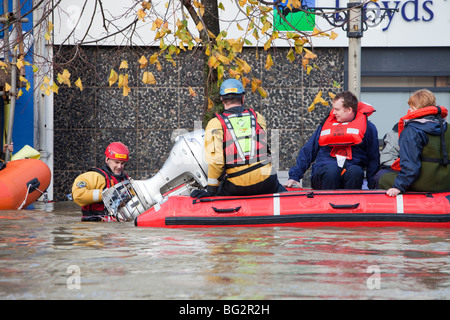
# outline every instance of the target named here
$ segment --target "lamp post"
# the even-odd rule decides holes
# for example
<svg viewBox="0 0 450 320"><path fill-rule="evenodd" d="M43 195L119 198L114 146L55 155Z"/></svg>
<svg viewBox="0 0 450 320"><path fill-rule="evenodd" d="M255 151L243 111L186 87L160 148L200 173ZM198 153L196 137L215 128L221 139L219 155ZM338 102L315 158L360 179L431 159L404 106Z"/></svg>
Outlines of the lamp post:
<svg viewBox="0 0 450 320"><path fill-rule="evenodd" d="M348 88L360 101L361 85L361 39L363 35L362 12L362 8L361 3L356 0L351 0L347 5L349 9L347 24L347 37L349 38L348 53Z"/></svg>

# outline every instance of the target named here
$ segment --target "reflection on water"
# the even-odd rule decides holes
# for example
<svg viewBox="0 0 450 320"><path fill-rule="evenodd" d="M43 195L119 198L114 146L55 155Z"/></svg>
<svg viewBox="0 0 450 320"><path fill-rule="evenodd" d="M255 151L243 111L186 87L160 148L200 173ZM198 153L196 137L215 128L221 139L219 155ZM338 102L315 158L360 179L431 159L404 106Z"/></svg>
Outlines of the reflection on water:
<svg viewBox="0 0 450 320"><path fill-rule="evenodd" d="M137 228L131 223L98 223L80 222L79 208L68 201L50 204L36 203L33 210L13 211L0 211L0 299L304 299L450 299L450 230L440 229L374 228L335 229L255 228L167 229Z"/></svg>

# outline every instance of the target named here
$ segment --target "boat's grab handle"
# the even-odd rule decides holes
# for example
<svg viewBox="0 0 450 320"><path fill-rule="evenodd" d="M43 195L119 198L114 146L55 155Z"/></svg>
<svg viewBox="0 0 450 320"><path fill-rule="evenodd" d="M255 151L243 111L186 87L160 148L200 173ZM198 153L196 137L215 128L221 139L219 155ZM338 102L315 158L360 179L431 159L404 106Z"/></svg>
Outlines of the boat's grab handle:
<svg viewBox="0 0 450 320"><path fill-rule="evenodd" d="M217 213L227 213L238 212L236 211L240 210L241 206L234 208L225 208L221 209L214 207L211 208Z"/></svg>
<svg viewBox="0 0 450 320"><path fill-rule="evenodd" d="M335 209L356 209L359 205L359 203L351 204L337 204L329 203L332 208Z"/></svg>

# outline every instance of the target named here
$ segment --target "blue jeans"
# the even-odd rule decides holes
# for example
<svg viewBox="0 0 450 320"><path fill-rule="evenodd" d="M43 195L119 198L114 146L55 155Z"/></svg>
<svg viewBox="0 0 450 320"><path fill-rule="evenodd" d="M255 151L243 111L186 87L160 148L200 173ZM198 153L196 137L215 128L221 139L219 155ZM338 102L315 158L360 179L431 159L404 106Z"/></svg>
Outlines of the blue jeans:
<svg viewBox="0 0 450 320"><path fill-rule="evenodd" d="M332 189L362 189L362 187L364 176L364 171L361 167L356 165L348 166L344 170L336 165L327 165L315 169L315 171L311 179L312 187L319 190Z"/></svg>

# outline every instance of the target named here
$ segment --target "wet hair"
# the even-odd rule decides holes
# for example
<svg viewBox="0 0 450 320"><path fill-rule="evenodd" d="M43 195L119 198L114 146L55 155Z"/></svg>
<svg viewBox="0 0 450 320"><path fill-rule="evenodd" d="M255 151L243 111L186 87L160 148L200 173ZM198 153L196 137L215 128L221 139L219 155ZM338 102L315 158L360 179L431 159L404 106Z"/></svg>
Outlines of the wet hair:
<svg viewBox="0 0 450 320"><path fill-rule="evenodd" d="M342 98L343 100L343 106L346 108L352 108L353 111L356 115L358 106L358 100L357 98L352 92L348 91L344 91L337 94L336 95L333 99L333 102L338 100Z"/></svg>
<svg viewBox="0 0 450 320"><path fill-rule="evenodd" d="M421 89L416 91L410 96L410 97L408 101L408 105L413 108L418 109L423 108L429 106L435 106L436 104L436 99L433 93L430 91L426 89Z"/></svg>

